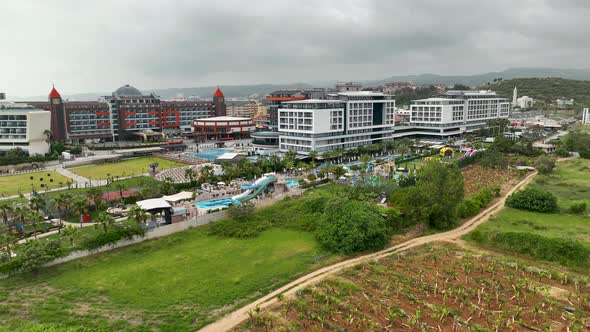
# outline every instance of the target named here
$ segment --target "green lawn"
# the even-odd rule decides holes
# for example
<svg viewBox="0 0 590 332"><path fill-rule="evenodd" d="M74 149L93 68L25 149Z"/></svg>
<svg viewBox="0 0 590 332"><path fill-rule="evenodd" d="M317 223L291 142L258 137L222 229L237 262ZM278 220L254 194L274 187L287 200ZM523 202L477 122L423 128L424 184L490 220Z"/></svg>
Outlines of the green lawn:
<svg viewBox="0 0 590 332"><path fill-rule="evenodd" d="M54 171L41 171L43 172L38 172L5 176L0 176L0 196L12 196L21 193L23 194L31 192L32 186L36 191L51 189L66 186L66 183L72 180ZM44 187L40 187L43 183Z"/></svg>
<svg viewBox="0 0 590 332"><path fill-rule="evenodd" d="M36 275L31 274L16 276L0 282L0 330L20 330L39 323L61 330L66 327L83 327L93 330L137 330L194 331L231 309L232 305L239 306L320 265L324 265L335 258L322 252L311 233L278 229L270 230L253 239L233 239L208 236L206 227L191 230L148 242L82 259L47 269Z"/></svg>
<svg viewBox="0 0 590 332"><path fill-rule="evenodd" d="M106 179L109 177L124 177L143 174L149 172L149 165L155 162L159 163L158 169L161 170L187 165L186 164L159 158L151 157L143 157L139 158L129 159L114 163L94 164L71 168L67 168L72 172L89 179Z"/></svg>
<svg viewBox="0 0 590 332"><path fill-rule="evenodd" d="M543 176L539 175L530 186L531 187L551 192L557 196L559 205L562 210L567 210L573 201L586 200L590 206L590 160L586 159L579 158L558 163L557 167L553 173L547 176Z"/></svg>
<svg viewBox="0 0 590 332"><path fill-rule="evenodd" d="M548 237L554 237L574 239L584 242L590 247L590 216L585 216L562 214L549 214L532 212L514 209L506 207L497 215L488 222L481 225L476 229L485 233L498 232L523 232L532 233Z"/></svg>

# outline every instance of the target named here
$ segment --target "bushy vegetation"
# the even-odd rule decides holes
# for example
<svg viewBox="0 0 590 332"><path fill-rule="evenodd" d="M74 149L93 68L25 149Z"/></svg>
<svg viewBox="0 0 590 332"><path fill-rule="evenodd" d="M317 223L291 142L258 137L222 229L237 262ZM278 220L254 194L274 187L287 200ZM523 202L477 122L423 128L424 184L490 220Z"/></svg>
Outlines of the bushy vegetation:
<svg viewBox="0 0 590 332"><path fill-rule="evenodd" d="M313 233L320 244L330 251L348 254L359 251L374 250L384 247L390 235L401 230L407 225L401 223L398 212L394 209L382 209L372 202L376 196L362 188L351 188L346 186L333 184L306 192L305 197L294 199L286 199L276 203L272 206L258 210L244 206L235 206L228 209L230 218L213 223L209 226L209 234L219 236L241 238L252 238L271 228L282 228L305 231Z"/></svg>
<svg viewBox="0 0 590 332"><path fill-rule="evenodd" d="M573 202L570 206L570 212L574 214L585 214L587 209L587 203L584 201L580 201L578 202Z"/></svg>
<svg viewBox="0 0 590 332"><path fill-rule="evenodd" d="M519 232L510 232L484 233L477 230L469 234L468 238L478 243L492 245L504 250L508 250L540 259L557 262L565 265L590 264L590 249L578 241L564 238L553 238L531 233Z"/></svg>
<svg viewBox="0 0 590 332"><path fill-rule="evenodd" d="M564 146L568 151L577 152L579 153L581 157L586 159L590 159L590 133L586 132L582 130L573 130L566 136L562 139Z"/></svg>
<svg viewBox="0 0 590 332"><path fill-rule="evenodd" d="M46 156L38 154L29 156L25 151L20 148L15 148L8 151L0 156L0 165L13 165L23 163L40 163L57 159L57 155L48 155Z"/></svg>
<svg viewBox="0 0 590 332"><path fill-rule="evenodd" d="M436 229L448 229L455 225L457 218L457 208L463 199L464 193L464 184L463 177L459 168L453 164L447 164L434 161L427 163L417 171L416 178L416 185L396 190L389 199L389 202L402 211L403 218L408 218L415 224L423 223Z"/></svg>
<svg viewBox="0 0 590 332"><path fill-rule="evenodd" d="M365 251L382 249L388 243L389 235L384 219L376 205L367 202L355 201L350 201L341 198L331 200L327 203L322 217L319 222L316 232L316 236L319 243L327 249L333 252L348 254Z"/></svg>
<svg viewBox="0 0 590 332"><path fill-rule="evenodd" d="M557 198L552 193L531 188L527 188L516 192L506 198L506 205L513 208L518 209L536 212L551 213L558 211Z"/></svg>
<svg viewBox="0 0 590 332"><path fill-rule="evenodd" d="M87 249L92 250L97 249L103 246L113 244L121 240L126 239L132 239L137 236L141 237L145 235L145 229L140 226L136 224L128 224L122 225L116 224L102 232L99 233L94 236L85 238L81 243L79 247L81 249Z"/></svg>
<svg viewBox="0 0 590 332"><path fill-rule="evenodd" d="M500 195L500 187L487 187L481 189L475 194L465 199L458 207L458 214L460 218L465 218L474 216L478 214L482 208L486 207L494 198Z"/></svg>

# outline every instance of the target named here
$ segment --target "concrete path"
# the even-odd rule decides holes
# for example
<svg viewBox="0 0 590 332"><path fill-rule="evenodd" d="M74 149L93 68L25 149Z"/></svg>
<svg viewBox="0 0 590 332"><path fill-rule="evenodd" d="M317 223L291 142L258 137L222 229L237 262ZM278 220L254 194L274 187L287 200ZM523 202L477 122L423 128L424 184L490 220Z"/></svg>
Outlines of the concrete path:
<svg viewBox="0 0 590 332"><path fill-rule="evenodd" d="M526 185L533 179L537 172L530 174L505 195L490 207L483 211L473 218L456 228L447 232L430 235L412 239L397 245L378 252L354 258L329 266L323 268L308 274L292 282L249 304L226 315L222 318L202 328L200 331L205 332L212 332L227 331L234 328L249 317L248 312L267 307L277 302L277 295L282 294L285 296L291 296L298 290L302 289L318 282L329 276L342 270L371 260L377 260L384 257L422 245L433 242L457 239L471 231L489 219L493 214L498 212L503 208L507 196Z"/></svg>
<svg viewBox="0 0 590 332"><path fill-rule="evenodd" d="M77 174L66 169L62 167L63 168L56 168L55 171L60 174L69 178L80 184L85 183L90 181L90 180Z"/></svg>

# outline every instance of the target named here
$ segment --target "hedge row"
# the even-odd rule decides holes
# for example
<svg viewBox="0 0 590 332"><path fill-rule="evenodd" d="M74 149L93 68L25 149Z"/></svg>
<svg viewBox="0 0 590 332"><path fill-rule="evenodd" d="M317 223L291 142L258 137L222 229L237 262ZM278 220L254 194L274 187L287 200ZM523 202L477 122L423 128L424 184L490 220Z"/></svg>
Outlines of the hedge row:
<svg viewBox="0 0 590 332"><path fill-rule="evenodd" d="M583 264L587 265L590 264L590 249L585 246L577 240L560 238L552 238L531 233L519 232L510 232L486 233L476 230L468 235L468 238L479 243L491 245L501 249L527 255L536 258L554 262L559 262L560 264L573 266Z"/></svg>
<svg viewBox="0 0 590 332"><path fill-rule="evenodd" d="M487 187L481 189L475 194L465 199L458 207L458 214L460 218L466 218L474 216L478 214L482 208L486 207L495 197L499 197L500 193L500 187Z"/></svg>

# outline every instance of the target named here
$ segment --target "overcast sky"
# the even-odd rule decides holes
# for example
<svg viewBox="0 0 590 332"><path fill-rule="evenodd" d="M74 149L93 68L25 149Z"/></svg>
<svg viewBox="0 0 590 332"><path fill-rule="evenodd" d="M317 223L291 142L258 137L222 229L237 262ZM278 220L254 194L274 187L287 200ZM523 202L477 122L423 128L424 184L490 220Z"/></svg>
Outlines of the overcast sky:
<svg viewBox="0 0 590 332"><path fill-rule="evenodd" d="M92 1L70 0L4 0L0 7L0 90L14 96L47 95L53 82L63 94L112 91L124 83L130 83L140 89L240 84L306 82L322 80L346 80L379 79L393 75L430 73L451 74L472 74L525 66L544 66L560 68L590 67L590 0L485 0L257 0L253 1L213 0L108 0Z"/></svg>

